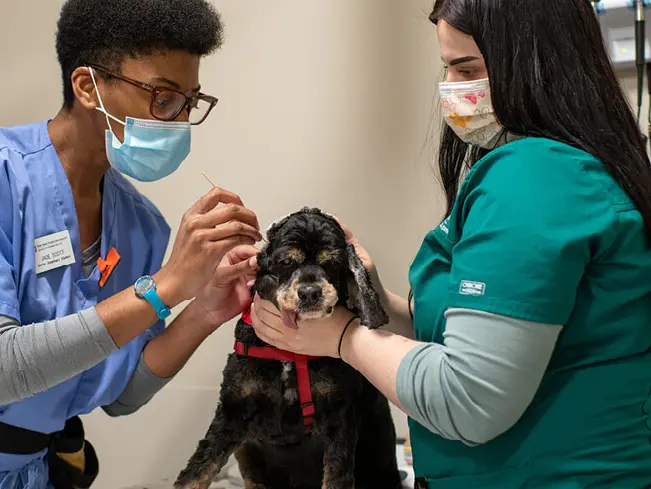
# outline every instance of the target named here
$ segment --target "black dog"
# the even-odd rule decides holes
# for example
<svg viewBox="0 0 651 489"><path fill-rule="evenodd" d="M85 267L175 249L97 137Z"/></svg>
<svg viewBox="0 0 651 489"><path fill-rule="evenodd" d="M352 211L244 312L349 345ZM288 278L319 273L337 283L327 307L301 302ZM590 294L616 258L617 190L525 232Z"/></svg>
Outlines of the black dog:
<svg viewBox="0 0 651 489"><path fill-rule="evenodd" d="M399 489L401 485L395 451L396 435L387 399L359 373L339 359L294 357L262 342L244 318L235 326L236 352L230 355L224 373L219 406L207 433L175 483L177 489L206 489L234 452L247 489ZM346 243L344 232L335 219L315 209L304 208L273 225L268 232L268 243L258 257L260 269L253 290L277 306L286 322L327 317L336 305L345 305L359 315L362 323L367 327L376 328L388 322L388 317L353 246Z"/></svg>

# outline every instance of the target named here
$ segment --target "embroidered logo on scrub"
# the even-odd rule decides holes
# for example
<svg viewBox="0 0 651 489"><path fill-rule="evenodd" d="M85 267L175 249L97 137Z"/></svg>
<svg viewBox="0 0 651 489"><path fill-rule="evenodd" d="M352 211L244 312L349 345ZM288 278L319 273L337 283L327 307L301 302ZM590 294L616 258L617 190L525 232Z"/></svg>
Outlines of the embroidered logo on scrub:
<svg viewBox="0 0 651 489"><path fill-rule="evenodd" d="M459 293L462 295L483 296L485 292L486 284L481 282L476 282L472 281L462 280L460 283Z"/></svg>
<svg viewBox="0 0 651 489"><path fill-rule="evenodd" d="M442 231L447 234L449 233L448 223L450 218L448 216L439 226Z"/></svg>

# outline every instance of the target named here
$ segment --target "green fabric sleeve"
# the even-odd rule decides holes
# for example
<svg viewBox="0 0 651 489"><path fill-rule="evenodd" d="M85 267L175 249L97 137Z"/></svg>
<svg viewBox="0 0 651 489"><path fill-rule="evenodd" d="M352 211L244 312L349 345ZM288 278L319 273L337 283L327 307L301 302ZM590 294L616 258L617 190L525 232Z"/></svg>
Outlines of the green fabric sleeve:
<svg viewBox="0 0 651 489"><path fill-rule="evenodd" d="M461 188L456 212L451 216L461 233L453 247L448 307L471 308L547 324L566 324L575 304L576 291L594 251L602 246L616 223L615 211L593 175L595 165L601 171L599 163L586 153L546 140L513 142L493 152L474 167Z"/></svg>

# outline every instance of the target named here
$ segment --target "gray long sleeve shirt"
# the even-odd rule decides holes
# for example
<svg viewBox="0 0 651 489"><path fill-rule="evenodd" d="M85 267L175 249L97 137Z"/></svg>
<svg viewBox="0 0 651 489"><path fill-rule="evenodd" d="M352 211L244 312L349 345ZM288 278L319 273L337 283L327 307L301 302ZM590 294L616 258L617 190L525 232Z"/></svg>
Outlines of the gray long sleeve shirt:
<svg viewBox="0 0 651 489"><path fill-rule="evenodd" d="M516 423L531 402L543 376L562 326L539 324L475 310L449 309L446 314L447 321L443 344L428 344L419 346L410 351L400 364L397 377L397 398L412 417L436 434L471 445L484 443L504 432ZM117 349L94 308L74 315L42 323L21 326L13 319L0 316L0 405L11 403L47 389L99 363ZM132 413L151 399L169 380L157 377L149 370L142 357L125 390L115 402L103 408L109 415L116 416Z"/></svg>
<svg viewBox="0 0 651 489"><path fill-rule="evenodd" d="M16 320L0 315L0 406L18 401L50 388L84 371L101 362L118 349L96 311L92 308L78 313L51 321L21 326ZM125 415L134 412L148 402L170 379L161 379L150 371L142 356L127 386L117 400L102 408L111 416Z"/></svg>
<svg viewBox="0 0 651 489"><path fill-rule="evenodd" d="M536 323L476 310L450 308L446 313L446 327L443 344L432 343L415 347L402 359L397 374L397 397L412 418L434 433L448 439L460 441L470 446L482 444L504 433L518 421L533 399L548 365L562 326Z"/></svg>

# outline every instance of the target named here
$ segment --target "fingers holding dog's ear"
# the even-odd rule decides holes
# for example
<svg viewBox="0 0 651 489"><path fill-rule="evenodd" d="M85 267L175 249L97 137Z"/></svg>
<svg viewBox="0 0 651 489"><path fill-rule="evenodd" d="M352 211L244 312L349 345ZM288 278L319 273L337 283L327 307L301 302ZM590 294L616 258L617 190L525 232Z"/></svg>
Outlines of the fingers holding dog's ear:
<svg viewBox="0 0 651 489"><path fill-rule="evenodd" d="M357 312L360 316L360 323L370 328L377 328L387 323L389 319L388 315L381 302L380 297L373 285L371 278L362 261L358 255L355 248L352 244L347 244L347 250L348 262L350 275L349 286L350 303L349 307Z"/></svg>
<svg viewBox="0 0 651 489"><path fill-rule="evenodd" d="M336 221L345 233L346 241L349 242L353 239L354 239L354 235L350 229L339 217L335 215L330 213L324 212L324 214L330 217Z"/></svg>

